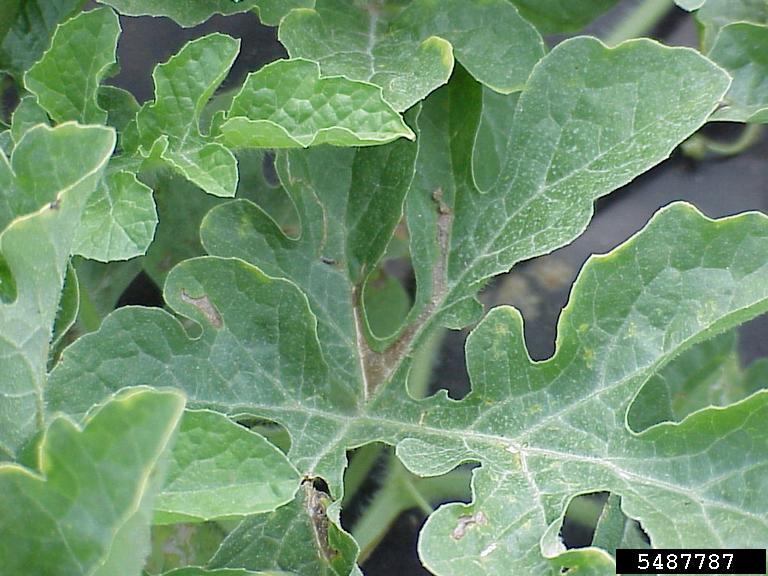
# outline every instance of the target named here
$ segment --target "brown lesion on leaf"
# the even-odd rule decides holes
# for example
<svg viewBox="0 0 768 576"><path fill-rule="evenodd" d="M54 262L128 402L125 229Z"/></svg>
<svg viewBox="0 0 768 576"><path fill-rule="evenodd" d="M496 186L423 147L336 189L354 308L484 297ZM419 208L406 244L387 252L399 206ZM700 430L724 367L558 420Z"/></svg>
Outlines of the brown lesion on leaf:
<svg viewBox="0 0 768 576"><path fill-rule="evenodd" d="M358 345L364 374L366 397L370 396L378 386L388 381L403 360L410 352L414 342L424 327L437 310L448 293L447 277L448 259L451 233L454 217L453 210L443 199L443 188L438 188L433 191L431 196L437 212L436 233L436 240L438 255L431 272L431 295L429 301L417 317L384 352L377 352L370 347L366 339L367 330L364 325L362 295L362 285L355 287L353 294L354 301L353 306Z"/></svg>
<svg viewBox="0 0 768 576"><path fill-rule="evenodd" d="M482 526L488 524L488 519L482 511L479 511L472 515L464 516L459 517L457 524L450 536L455 540L461 540L471 528L477 525Z"/></svg>
<svg viewBox="0 0 768 576"><path fill-rule="evenodd" d="M220 314L207 295L196 297L191 296L183 289L180 296L182 301L195 307L204 315L206 319L214 328L219 329L223 328L223 321Z"/></svg>
<svg viewBox="0 0 768 576"><path fill-rule="evenodd" d="M316 478L306 477L302 483L305 494L305 504L313 531L318 549L326 561L331 562L338 556L339 552L330 546L329 533L330 521L328 518L326 510L331 501L331 497L327 491L327 484L320 478Z"/></svg>
<svg viewBox="0 0 768 576"><path fill-rule="evenodd" d="M57 210L60 208L61 202L59 198L56 198L56 199L49 203L49 209L52 210Z"/></svg>

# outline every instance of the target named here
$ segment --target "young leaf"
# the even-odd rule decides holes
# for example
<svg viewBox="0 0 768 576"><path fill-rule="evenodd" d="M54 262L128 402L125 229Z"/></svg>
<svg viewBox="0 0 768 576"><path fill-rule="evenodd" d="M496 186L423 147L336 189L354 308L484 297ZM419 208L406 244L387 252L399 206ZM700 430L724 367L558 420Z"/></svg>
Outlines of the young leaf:
<svg viewBox="0 0 768 576"><path fill-rule="evenodd" d="M176 392L158 392L145 389L127 392L110 400L87 418L82 431L65 417L53 418L45 433L39 453L40 474L15 464L0 464L0 555L3 559L3 569L9 574L92 574L98 576L133 576L142 567L148 549L152 502L162 479L163 460L184 407L184 398Z"/></svg>
<svg viewBox="0 0 768 576"><path fill-rule="evenodd" d="M559 323L556 354L546 362L532 363L522 342L522 320L514 308L496 308L473 332L466 347L473 392L458 403L441 394L419 402L406 395L403 372L365 404L345 393L346 377L328 369L317 340L316 321L299 289L290 282L270 278L240 260L209 257L185 262L170 273L165 295L170 307L201 324L201 337L191 340L177 320L161 310L122 308L106 319L99 333L83 337L66 351L50 380L52 406L80 413L114 387L144 382L180 382L194 404L232 413L249 413L282 423L292 436L290 458L304 475L325 477L334 495L339 494L346 449L376 440L397 445L397 455L416 475L442 475L463 461L476 460L483 466L474 473L472 504L447 504L430 517L420 537L420 552L427 567L439 575L549 573L556 567L611 566L610 556L593 550L564 552L556 536L570 497L601 489L621 495L628 515L640 521L655 547L716 546L758 546L767 539L768 509L758 496L763 493L768 465L768 394L760 392L729 408L700 410L679 424L661 424L637 436L625 426L626 411L639 388L666 364L690 346L768 309L768 218L754 213L712 222L687 205L678 204L661 211L641 233L610 254L590 260L583 269Z"/></svg>
<svg viewBox="0 0 768 576"><path fill-rule="evenodd" d="M234 197L238 179L236 159L229 150L200 131L200 117L204 107L216 89L226 76L239 51L239 41L225 35L216 33L189 42L174 56L165 63L158 65L153 72L155 87L155 100L144 105L138 113L130 136L124 135L123 145L130 151L138 150L145 157L160 160L210 194L223 197Z"/></svg>
<svg viewBox="0 0 768 576"><path fill-rule="evenodd" d="M292 500L299 486L300 477L298 473L279 450L262 437L233 422L223 415L207 411L187 411L181 422L178 440L173 448L167 478L155 504L155 524L199 521L269 512Z"/></svg>
<svg viewBox="0 0 768 576"><path fill-rule="evenodd" d="M120 27L117 15L107 7L83 13L59 26L54 36L51 47L44 55L25 75L25 83L28 89L37 96L37 102L56 123L74 120L88 124L106 124L107 112L100 107L98 100L100 83L116 63L115 54ZM139 167L138 163L113 159L107 172L101 180L83 215L83 223L76 238L74 252L85 257L101 261L124 260L144 253L152 239L158 221L150 188L138 181L135 173Z"/></svg>
<svg viewBox="0 0 768 576"><path fill-rule="evenodd" d="M118 158L113 158L108 169L91 197L83 214L83 221L77 233L73 253L88 258L104 262L127 259L144 254L152 241L158 220L152 189L138 180L133 166L129 165L127 170L120 169L123 164Z"/></svg>
<svg viewBox="0 0 768 576"><path fill-rule="evenodd" d="M323 75L342 75L354 80L365 81L381 86L385 100L397 110L407 109L447 81L453 68L454 56L478 80L498 91L506 93L521 90L534 64L544 55L544 44L538 32L520 16L514 6L505 0L447 0L437 3L427 0L416 0L408 4L368 2L350 4L344 0L317 0L315 8L291 11L280 24L279 38L293 58L305 58L319 62Z"/></svg>
<svg viewBox="0 0 768 576"><path fill-rule="evenodd" d="M737 22L726 26L721 29L709 54L709 58L727 70L733 76L733 82L725 100L727 105L713 114L713 119L718 120L757 123L768 123L768 26L743 22Z"/></svg>
<svg viewBox="0 0 768 576"><path fill-rule="evenodd" d="M191 0L181 3L177 0L97 0L102 3L110 5L123 14L131 16L166 16L172 19L182 26L189 27L202 23L215 14L229 15L254 10L258 12L263 23L272 26L276 26L284 15L294 8L305 7L310 7L314 4L314 0Z"/></svg>
<svg viewBox="0 0 768 576"><path fill-rule="evenodd" d="M220 129L222 142L231 147L263 147L280 148L307 147L324 143L342 146L358 146L382 144L402 137L414 139L414 135L401 118L383 99L381 88L367 83L352 81L342 77L321 77L318 63L297 59L274 62L251 74L234 100Z"/></svg>
<svg viewBox="0 0 768 576"><path fill-rule="evenodd" d="M82 127L68 123L53 129L40 125L26 132L14 149L10 161L0 154L0 247L0 252L12 278L17 294L14 301L0 304L0 355L3 367L0 371L0 454L10 458L41 427L43 420L43 391L46 377L49 346L74 237L88 198L99 180L115 144L115 134L110 128Z"/></svg>
<svg viewBox="0 0 768 576"><path fill-rule="evenodd" d="M36 96L39 104L55 122L60 123L70 120L77 120L85 124L106 124L107 113L98 106L97 93L101 82L115 64L115 53L120 27L116 13L104 8L83 13L59 26L54 34L51 46L40 60L26 72L24 79L25 87Z"/></svg>
<svg viewBox="0 0 768 576"><path fill-rule="evenodd" d="M50 44L50 39L58 23L75 14L84 6L86 0L58 0L53 2L49 0L11 0L3 3L3 18L0 22L0 70L4 70L15 76L20 82L24 71L37 61Z"/></svg>

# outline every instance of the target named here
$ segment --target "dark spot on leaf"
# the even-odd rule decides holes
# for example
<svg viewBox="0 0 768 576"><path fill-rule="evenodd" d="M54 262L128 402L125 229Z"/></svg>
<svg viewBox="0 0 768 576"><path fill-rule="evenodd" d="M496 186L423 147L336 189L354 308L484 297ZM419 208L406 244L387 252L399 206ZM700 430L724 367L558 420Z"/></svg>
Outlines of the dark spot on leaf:
<svg viewBox="0 0 768 576"><path fill-rule="evenodd" d="M328 487L327 483L324 479L317 477L306 477L302 483L305 491L306 499L306 507L315 536L317 545L324 558L328 561L332 561L338 555L338 551L331 547L329 539L329 532L330 522L328 518L326 510L331 501L328 491Z"/></svg>
<svg viewBox="0 0 768 576"><path fill-rule="evenodd" d="M209 323L217 329L221 329L223 325L222 319L217 309L206 295L196 298L189 295L182 289L181 298L184 302L194 306L205 316Z"/></svg>
<svg viewBox="0 0 768 576"><path fill-rule="evenodd" d="M469 516L463 516L458 518L458 522L451 535L453 539L458 540L464 537L470 528L476 525L486 525L488 522L487 518L482 511L479 511L474 514Z"/></svg>
<svg viewBox="0 0 768 576"><path fill-rule="evenodd" d="M58 198L51 202L50 201L49 208L52 210L58 210L60 206L60 201Z"/></svg>
<svg viewBox="0 0 768 576"><path fill-rule="evenodd" d="M443 215L447 215L451 213L451 208L443 200L443 192L442 188L438 188L433 191L432 196L433 200L437 203L439 213Z"/></svg>
<svg viewBox="0 0 768 576"><path fill-rule="evenodd" d="M330 265L334 265L338 263L335 259L323 256L322 255L321 260L324 264Z"/></svg>

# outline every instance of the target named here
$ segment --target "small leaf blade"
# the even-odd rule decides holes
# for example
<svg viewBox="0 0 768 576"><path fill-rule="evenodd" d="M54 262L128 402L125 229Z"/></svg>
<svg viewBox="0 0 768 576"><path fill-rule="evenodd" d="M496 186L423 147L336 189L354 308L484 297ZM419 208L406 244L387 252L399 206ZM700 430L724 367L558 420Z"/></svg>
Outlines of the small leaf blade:
<svg viewBox="0 0 768 576"><path fill-rule="evenodd" d="M383 144L401 137L411 139L415 137L399 115L384 101L379 88L366 83L352 81L342 77L321 77L319 65L310 61L295 59L274 62L251 74L234 100L221 129L221 140L230 147L253 147L278 148L307 147L324 143L339 146L359 146Z"/></svg>
<svg viewBox="0 0 768 576"><path fill-rule="evenodd" d="M269 512L292 500L299 486L300 476L282 453L264 438L231 421L224 415L208 411L187 411L181 422L178 439L172 451L166 481L155 503L155 524L203 521Z"/></svg>

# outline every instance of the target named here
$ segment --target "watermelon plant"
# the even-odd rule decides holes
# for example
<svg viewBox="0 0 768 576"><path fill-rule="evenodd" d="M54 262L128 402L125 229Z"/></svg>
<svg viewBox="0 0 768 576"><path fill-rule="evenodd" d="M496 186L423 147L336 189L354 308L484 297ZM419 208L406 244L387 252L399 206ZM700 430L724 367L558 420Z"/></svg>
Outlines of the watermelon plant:
<svg viewBox="0 0 768 576"><path fill-rule="evenodd" d="M677 0L699 22L701 49L670 47L641 36L657 6L605 40L577 33L615 4L616 0L152 0L56 0L0 1L0 64L5 86L0 148L0 575L355 575L403 509L424 510L417 551L424 568L438 576L614 574L616 548L766 548L768 542L768 362L740 368L732 329L768 310L768 217L756 211L713 220L683 201L664 207L633 238L584 264L558 321L555 353L547 360L533 361L526 346L521 313L510 305L484 310L477 296L497 275L572 242L588 227L596 202L661 162L683 142L711 152L718 144L697 133L707 122L742 122L749 142L768 119L768 4L763 0ZM188 28L213 16L249 12L276 30L287 55L222 88L240 51L239 40L217 31L194 38L153 70L154 96L146 103L108 82L117 71L122 18L163 15ZM472 390L460 400L429 387L436 352L447 330L472 328L464 350ZM587 547L567 547L560 533L568 510L594 492L610 493ZM118 306L121 295L140 272L163 286L163 307ZM344 512L370 476L381 476L377 492L352 523ZM393 277L393 262L413 274L412 290Z"/></svg>

